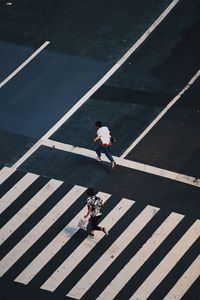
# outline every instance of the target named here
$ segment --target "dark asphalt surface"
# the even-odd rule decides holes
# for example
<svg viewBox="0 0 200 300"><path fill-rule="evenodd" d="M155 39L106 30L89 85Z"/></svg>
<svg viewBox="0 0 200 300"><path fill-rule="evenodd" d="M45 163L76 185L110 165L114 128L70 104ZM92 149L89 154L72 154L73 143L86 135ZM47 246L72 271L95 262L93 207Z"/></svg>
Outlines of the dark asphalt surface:
<svg viewBox="0 0 200 300"><path fill-rule="evenodd" d="M50 41L49 46L44 50L16 76L0 89L0 169L4 166L11 166L69 110L122 56L140 37L172 1L142 0L79 1L53 0L34 1L28 0L13 0L11 5L7 5L7 1L0 1L0 82L4 79L46 41ZM198 0L180 0L174 9L158 27L102 87L98 89L85 104L62 125L50 138L57 141L94 150L93 139L95 135L94 121L100 119L109 127L118 141L112 149L114 155L120 156L161 112L164 108L184 87L199 69L200 54L200 4ZM200 218L199 200L200 194L199 188L172 180L119 166L113 173L109 164L66 152L42 146L2 185L1 192L3 194L28 171L40 175L36 182L21 196L17 204L12 204L1 217L4 224L47 182L52 178L64 181L57 194L52 196L49 202L19 229L16 236L10 238L0 253L5 254L22 237L54 206L60 196L74 185L91 186L96 190L110 193L116 203L124 196L137 202L137 210L113 230L109 242L99 251L104 251L116 239L116 234L125 229L128 223L147 204L156 206L162 209L158 217L115 262L114 267L115 272L119 272L123 262L130 260L130 253L136 253L142 246L144 238L150 235L171 211L187 215L185 219L171 236L171 244L189 228L196 218ZM199 78L179 100L126 157L130 160L194 177L200 179L200 103L199 99L200 83ZM53 237L60 229L69 216L65 215L39 242L35 244L7 275L2 278L0 283L3 299L7 300L16 299L61 300L66 298L66 286L73 286L73 279L83 275L81 265L74 271L68 282L64 281L56 293L50 293L38 288L43 278L48 278L50 272L48 266L27 286L13 282L16 274L26 266ZM199 242L198 240L183 257L177 266L155 291L149 299L162 299L198 254ZM120 293L117 299L128 299L134 288L139 286L152 270L156 263L152 258L129 282ZM196 281L185 295L183 300L195 300L200 299L199 281ZM67 257L69 249L65 246L52 262L53 269ZM169 250L169 245L164 243L157 253L160 261ZM94 299L98 292L94 287L89 290L87 299ZM71 243L71 249L75 249L82 240L78 235ZM105 275L108 279L114 276L113 269L109 269ZM92 255L88 266L98 258L99 253ZM103 282L100 277L98 281L99 288L103 290Z"/></svg>

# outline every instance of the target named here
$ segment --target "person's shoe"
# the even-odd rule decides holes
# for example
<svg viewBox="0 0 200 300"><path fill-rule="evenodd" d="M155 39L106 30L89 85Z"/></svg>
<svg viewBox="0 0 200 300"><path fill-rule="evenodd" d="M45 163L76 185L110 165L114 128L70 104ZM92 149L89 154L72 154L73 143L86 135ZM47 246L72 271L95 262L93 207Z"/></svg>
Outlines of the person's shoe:
<svg viewBox="0 0 200 300"><path fill-rule="evenodd" d="M97 156L97 160L100 161L102 160L101 157Z"/></svg>
<svg viewBox="0 0 200 300"><path fill-rule="evenodd" d="M116 162L114 161L110 164L112 165L112 169L115 169L116 167Z"/></svg>
<svg viewBox="0 0 200 300"><path fill-rule="evenodd" d="M93 239L94 238L94 234L90 233L89 236L89 237Z"/></svg>
<svg viewBox="0 0 200 300"><path fill-rule="evenodd" d="M102 231L103 231L105 235L108 235L108 232L105 227L104 227Z"/></svg>

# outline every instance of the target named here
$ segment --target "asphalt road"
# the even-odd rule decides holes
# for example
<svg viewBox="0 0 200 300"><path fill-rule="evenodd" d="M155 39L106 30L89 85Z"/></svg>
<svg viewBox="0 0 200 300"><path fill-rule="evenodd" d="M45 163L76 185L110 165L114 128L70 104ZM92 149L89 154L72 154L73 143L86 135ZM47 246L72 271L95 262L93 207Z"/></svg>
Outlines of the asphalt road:
<svg viewBox="0 0 200 300"><path fill-rule="evenodd" d="M46 0L40 1L14 0L0 2L0 85L0 178L2 182L0 190L1 204L1 278L0 282L3 299L37 299L41 300L62 299L174 299L195 300L200 299L199 265L200 233L200 137L199 64L200 4L198 0L180 0L147 37L147 30L174 1L138 0L82 1ZM107 201L102 220L109 229L108 237L97 235L95 241L88 240L86 232L78 229L76 225L84 210L86 198L84 192L87 187L93 187ZM94 123L101 119L118 141L111 148L117 163L116 169L112 170L109 161L98 162L95 158L93 139L96 133ZM51 42L17 73L9 79L10 75L47 41ZM144 39L121 64L120 60L145 33ZM111 68L115 68L111 76L107 75ZM100 83L106 74L107 79ZM79 99L85 99L81 105ZM57 124L64 115L63 121Z"/></svg>

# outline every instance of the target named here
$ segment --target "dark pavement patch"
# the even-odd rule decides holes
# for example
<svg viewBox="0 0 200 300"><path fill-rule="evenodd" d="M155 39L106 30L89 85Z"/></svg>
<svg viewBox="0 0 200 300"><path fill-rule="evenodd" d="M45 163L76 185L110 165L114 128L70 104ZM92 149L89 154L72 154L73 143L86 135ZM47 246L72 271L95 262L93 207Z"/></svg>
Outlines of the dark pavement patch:
<svg viewBox="0 0 200 300"><path fill-rule="evenodd" d="M114 61L118 59L130 48L158 17L162 12L171 2L170 0L156 1L158 0L134 0L136 1L125 0L122 2L119 0L100 0L102 1L81 0L71 1L61 0L57 1L51 0L35 1L28 0L24 1L14 1L12 6L1 5L0 16L1 21L0 26L1 39L4 40L38 48L43 42L47 40L51 41L50 49L69 54L101 60Z"/></svg>
<svg viewBox="0 0 200 300"><path fill-rule="evenodd" d="M200 104L199 100L200 88L200 80L199 78L167 113L151 130L135 148L128 154L126 158L132 160L155 166L161 168L184 174L198 178L200 177L200 134L199 136L200 128Z"/></svg>
<svg viewBox="0 0 200 300"><path fill-rule="evenodd" d="M4 131L0 130L0 164L1 164L5 166L11 166L19 159L35 144L36 140L25 136L14 134Z"/></svg>

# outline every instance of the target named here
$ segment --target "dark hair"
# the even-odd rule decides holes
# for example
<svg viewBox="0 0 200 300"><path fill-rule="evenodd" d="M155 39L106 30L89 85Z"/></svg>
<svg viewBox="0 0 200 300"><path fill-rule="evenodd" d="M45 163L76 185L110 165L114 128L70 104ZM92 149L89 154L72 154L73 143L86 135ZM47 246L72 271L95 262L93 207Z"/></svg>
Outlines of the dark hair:
<svg viewBox="0 0 200 300"><path fill-rule="evenodd" d="M96 127L102 127L102 122L100 121L96 121L95 124Z"/></svg>
<svg viewBox="0 0 200 300"><path fill-rule="evenodd" d="M93 189L92 188L88 188L86 191L86 193L90 196L94 196L95 194Z"/></svg>

